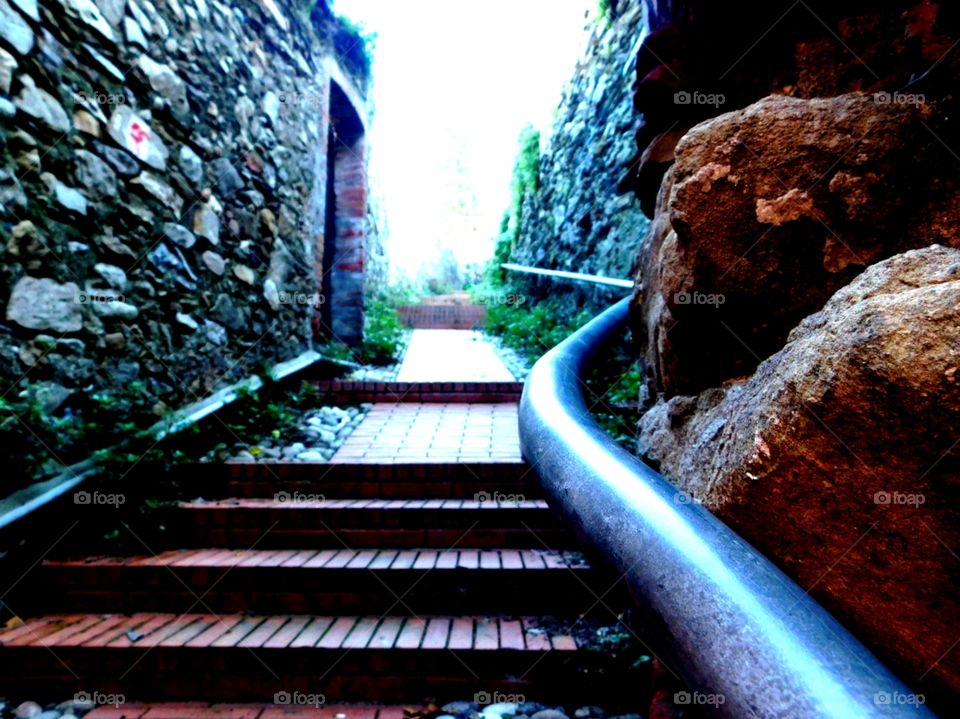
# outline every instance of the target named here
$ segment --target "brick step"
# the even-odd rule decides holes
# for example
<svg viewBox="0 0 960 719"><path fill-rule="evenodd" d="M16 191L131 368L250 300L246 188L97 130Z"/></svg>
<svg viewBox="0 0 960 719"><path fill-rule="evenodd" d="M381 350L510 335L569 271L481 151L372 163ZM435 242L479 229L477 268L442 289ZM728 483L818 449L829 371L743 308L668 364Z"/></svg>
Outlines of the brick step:
<svg viewBox="0 0 960 719"><path fill-rule="evenodd" d="M355 612L409 614L442 613L455 606L458 612L512 614L541 613L576 616L595 605L597 596L590 587L607 588L613 583L594 572L579 553L529 550L426 549L416 550L205 550L170 551L155 555L46 561L32 572L22 600L11 600L16 607L29 598L32 611L188 612L201 608L214 612L229 612L350 614Z"/></svg>
<svg viewBox="0 0 960 719"><path fill-rule="evenodd" d="M166 547L288 548L297 549L362 546L392 548L391 539L400 547L422 546L429 547L473 546L538 547L562 548L570 545L573 536L543 500L504 501L448 500L435 499L427 500L323 499L299 495L279 496L271 499L258 498L184 502L165 510L162 518L167 528Z"/></svg>
<svg viewBox="0 0 960 719"><path fill-rule="evenodd" d="M402 705L340 704L321 704L317 707L316 697L281 692L272 703L240 703L170 702L150 703L126 701L115 705L105 705L97 706L85 715L86 719L337 719L407 719Z"/></svg>
<svg viewBox="0 0 960 719"><path fill-rule="evenodd" d="M469 403L473 404L519 402L523 389L523 382L361 382L337 380L318 380L313 383L325 401L340 404L381 403Z"/></svg>
<svg viewBox="0 0 960 719"><path fill-rule="evenodd" d="M543 497L542 488L527 481L509 482L498 480L474 480L470 483L447 480L392 480L385 482L362 480L332 481L258 479L254 480L233 480L225 484L219 493L205 495L211 497L263 498L272 496L281 491L291 494L320 494L329 499L364 498L403 499L472 499L487 497L521 496L527 499L538 499Z"/></svg>
<svg viewBox="0 0 960 719"><path fill-rule="evenodd" d="M221 464L180 465L175 468L176 478L198 494L210 498L245 497L273 497L277 492L319 494L331 499L352 498L411 499L442 498L475 499L479 494L493 498L511 495L530 499L543 498L542 490L529 470L529 465L522 462L480 462L461 464L412 462L380 464L370 463L318 463L263 461L258 462L233 461ZM164 477L163 469L138 467L135 474Z"/></svg>
<svg viewBox="0 0 960 719"><path fill-rule="evenodd" d="M429 696L444 701L469 697L479 690L491 692L512 689L556 701L574 696L595 698L605 682L580 671L593 653L562 630L540 630L538 618L443 616L406 617L394 616L239 615L138 613L133 615L83 614L46 615L27 620L23 626L0 630L0 695L27 695L42 701L96 688L101 694L117 693L142 701L204 698L208 701L271 701L277 692L322 694L331 702L389 702ZM609 692L635 692L635 686L610 675ZM132 642L130 632L143 635Z"/></svg>

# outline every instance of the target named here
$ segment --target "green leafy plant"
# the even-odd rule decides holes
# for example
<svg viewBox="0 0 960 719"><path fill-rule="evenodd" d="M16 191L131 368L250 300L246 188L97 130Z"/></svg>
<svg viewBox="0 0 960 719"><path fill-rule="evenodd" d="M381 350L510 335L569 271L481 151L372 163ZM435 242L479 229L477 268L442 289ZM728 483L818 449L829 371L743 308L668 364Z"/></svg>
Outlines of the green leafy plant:
<svg viewBox="0 0 960 719"><path fill-rule="evenodd" d="M89 456L93 448L110 446L133 436L158 420L154 410L155 398L141 381L134 381L121 386L89 391L76 391L59 406L51 407L48 403L48 391L43 382L34 382L24 379L8 389L6 396L0 404L0 444L18 448L10 457L4 479L0 483L0 491L9 492L31 481L49 477L64 470L64 466L78 462Z"/></svg>
<svg viewBox="0 0 960 719"><path fill-rule="evenodd" d="M611 0L597 0L596 15L597 20L600 21L610 22L612 20L613 12L613 8Z"/></svg>
<svg viewBox="0 0 960 719"><path fill-rule="evenodd" d="M384 366L393 364L397 361L406 343L407 331L401 322L393 301L387 299L382 295L372 298L368 298L365 311L363 339L358 347L350 347L336 340L330 340L317 349L321 354L331 359L366 365Z"/></svg>
<svg viewBox="0 0 960 719"><path fill-rule="evenodd" d="M367 306L364 327L364 336L358 354L363 364L388 365L396 361L405 342L406 332L395 308L384 299L372 299Z"/></svg>
<svg viewBox="0 0 960 719"><path fill-rule="evenodd" d="M334 35L334 49L339 59L360 78L367 80L371 77L374 50L376 42L376 34L365 30L361 25L343 16L337 16L337 28Z"/></svg>
<svg viewBox="0 0 960 719"><path fill-rule="evenodd" d="M509 260L519 237L524 205L528 194L536 193L540 186L540 132L528 124L521 132L519 138L519 148L513 171L511 186L511 204L501 220L500 231L495 245L494 256L488 271L488 278L493 284L502 285L505 280L504 270L499 266Z"/></svg>
<svg viewBox="0 0 960 719"><path fill-rule="evenodd" d="M582 389L587 404L602 428L629 452L634 450L636 425L639 420L642 377L639 363L630 346L629 339L605 350L603 362L597 365L586 379ZM509 303L495 303L487 306L486 331L500 338L506 346L518 352L531 365L548 350L563 340L592 318L592 312L584 308L571 313L568 306L553 298L537 302ZM481 299L490 292L493 297L523 297L519 290L502 287L478 287L472 292Z"/></svg>
<svg viewBox="0 0 960 719"><path fill-rule="evenodd" d="M572 315L561 310L556 302L548 299L537 303L494 303L487 307L486 324L487 331L500 337L505 345L515 350L531 363L535 361L545 352L564 339L590 318L589 311L582 309ZM523 297L521 291L507 292L508 287L497 292Z"/></svg>

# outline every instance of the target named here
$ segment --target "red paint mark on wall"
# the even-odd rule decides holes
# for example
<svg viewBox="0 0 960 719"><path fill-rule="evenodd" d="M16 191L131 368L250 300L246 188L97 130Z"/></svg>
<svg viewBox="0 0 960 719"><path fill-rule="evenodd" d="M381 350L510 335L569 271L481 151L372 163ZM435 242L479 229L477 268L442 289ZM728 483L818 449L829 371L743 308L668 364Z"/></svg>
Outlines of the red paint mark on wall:
<svg viewBox="0 0 960 719"><path fill-rule="evenodd" d="M144 145L149 141L150 133L149 129L136 120L130 123L128 132L136 152L138 155L142 155L146 149Z"/></svg>

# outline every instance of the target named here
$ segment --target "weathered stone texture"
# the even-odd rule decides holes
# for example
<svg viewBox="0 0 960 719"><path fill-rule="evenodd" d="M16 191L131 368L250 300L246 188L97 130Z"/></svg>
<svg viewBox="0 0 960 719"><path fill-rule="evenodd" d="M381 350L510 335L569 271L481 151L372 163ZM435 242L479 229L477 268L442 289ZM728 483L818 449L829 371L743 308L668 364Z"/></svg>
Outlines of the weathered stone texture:
<svg viewBox="0 0 960 719"><path fill-rule="evenodd" d="M925 125L932 110L924 105L882 103L874 95L852 94L832 98L805 100L776 95L705 122L691 129L676 147L676 162L663 183L658 211L641 253L636 312L639 340L648 372L651 393L690 394L751 371L759 361L781 348L789 331L805 316L820 309L828 297L873 262L911 248L937 243L960 246L956 209L960 206L960 189L938 141Z"/></svg>
<svg viewBox="0 0 960 719"><path fill-rule="evenodd" d="M960 659L948 651L960 632L960 604L955 590L960 580L960 567L951 549L960 543L960 511L953 498L960 477L957 429L960 425L960 250L934 246L901 254L874 265L833 296L820 311L805 319L792 333L785 347L762 363L750 379L733 381L695 396L679 396L656 404L640 421L639 450L691 498L706 505L755 546L773 558L912 681L939 690L960 685Z"/></svg>
<svg viewBox="0 0 960 719"><path fill-rule="evenodd" d="M131 3L114 0L62 0L41 6L22 0L0 4L0 247L6 248L0 268L0 301L7 324L0 326L1 383L57 382L69 392L57 411L82 412L92 398L117 394L129 420L142 425L157 420L152 408L177 408L267 363L293 357L312 343L312 305L269 301L276 294L309 296L316 293L314 242L316 185L323 197L328 112L320 103L334 74L363 114L364 79L337 64L332 41L339 28L326 2L318 2L307 17L300 4L277 0L275 11L257 0L173 0ZM54 343L41 357L28 350L40 332L66 333L83 348L69 353ZM117 366L138 370L118 374ZM65 448L64 459L79 458Z"/></svg>

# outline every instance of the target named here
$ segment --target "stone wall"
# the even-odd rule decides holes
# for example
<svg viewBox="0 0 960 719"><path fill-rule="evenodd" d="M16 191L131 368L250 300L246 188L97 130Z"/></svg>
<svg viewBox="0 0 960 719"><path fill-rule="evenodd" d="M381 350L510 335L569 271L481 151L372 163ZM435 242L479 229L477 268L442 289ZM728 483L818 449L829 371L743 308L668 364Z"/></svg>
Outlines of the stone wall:
<svg viewBox="0 0 960 719"><path fill-rule="evenodd" d="M637 120L633 106L633 60L644 17L640 0L623 0L613 4L608 18L596 20L585 51L563 93L553 129L544 144L539 167L539 189L525 198L518 239L510 254L510 262L538 267L628 278L632 277L638 244L648 226L635 195L618 191L620 181L627 173L635 151L634 130ZM554 281L530 282L530 290L536 295L566 296L578 304L585 301L597 308L617 297L606 290L597 293L592 287Z"/></svg>
<svg viewBox="0 0 960 719"><path fill-rule="evenodd" d="M355 52L340 60L334 48L356 46L324 2L304 5L282 0L40 0L0 0L0 303L0 370L4 408L13 410L0 424L4 442L23 442L25 456L15 473L30 473L42 462L50 472L125 433L265 365L294 356L331 332L355 342L361 329L366 216L364 133L368 119L363 96L367 69L355 63ZM328 168L338 173L328 193Z"/></svg>

